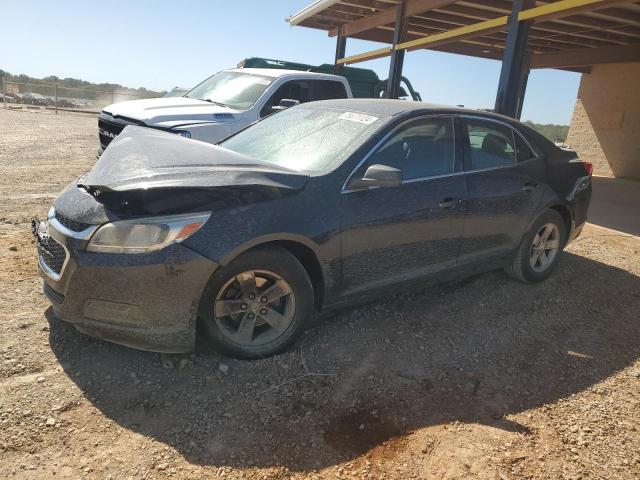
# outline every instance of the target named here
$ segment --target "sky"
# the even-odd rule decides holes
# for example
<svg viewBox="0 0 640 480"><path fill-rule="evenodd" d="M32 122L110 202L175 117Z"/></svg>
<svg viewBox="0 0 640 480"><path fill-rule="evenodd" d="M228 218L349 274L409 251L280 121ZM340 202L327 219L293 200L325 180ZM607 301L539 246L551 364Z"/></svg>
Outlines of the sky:
<svg viewBox="0 0 640 480"><path fill-rule="evenodd" d="M285 18L307 6L313 0L186 0L180 1L150 0L95 2L72 0L22 0L4 4L2 18L3 40L0 44L0 68L15 74L23 73L34 77L55 76L78 78L94 82L118 83L128 87L144 87L155 90L169 90L175 86L190 87L219 70L235 67L240 60L249 57L266 57L312 64L333 63L336 42L323 31L287 25ZM418 50L406 54L403 73L420 93L424 101L478 108L493 108L500 70L500 62L432 51ZM569 124L581 74L554 70L533 70L529 78L522 119L543 123ZM348 39L346 55L350 55L380 48L383 44ZM389 62L389 58L360 63L354 66L374 69L381 78L387 78Z"/></svg>

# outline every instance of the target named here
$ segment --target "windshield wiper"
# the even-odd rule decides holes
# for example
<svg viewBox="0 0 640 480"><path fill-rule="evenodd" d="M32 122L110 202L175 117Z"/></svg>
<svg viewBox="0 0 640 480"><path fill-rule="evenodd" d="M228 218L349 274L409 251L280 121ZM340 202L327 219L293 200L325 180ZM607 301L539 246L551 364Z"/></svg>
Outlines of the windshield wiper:
<svg viewBox="0 0 640 480"><path fill-rule="evenodd" d="M231 108L229 106L223 103L219 102L209 99L203 99L206 101L213 104L227 108Z"/></svg>

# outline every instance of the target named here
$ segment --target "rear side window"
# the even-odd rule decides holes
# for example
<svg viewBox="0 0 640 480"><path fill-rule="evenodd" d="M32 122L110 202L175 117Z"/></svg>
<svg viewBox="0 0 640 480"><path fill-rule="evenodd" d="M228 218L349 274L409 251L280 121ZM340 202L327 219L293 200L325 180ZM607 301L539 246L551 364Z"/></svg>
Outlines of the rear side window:
<svg viewBox="0 0 640 480"><path fill-rule="evenodd" d="M400 169L403 175L403 180L409 180L441 175L449 174L454 172L454 152L453 121L451 117L429 117L408 122L393 134L368 160L367 165L380 164Z"/></svg>
<svg viewBox="0 0 640 480"><path fill-rule="evenodd" d="M477 119L466 119L466 133L468 137L470 158L470 166L471 170L476 170L513 165L516 160L516 150L514 146L514 136L511 128L494 122Z"/></svg>
<svg viewBox="0 0 640 480"><path fill-rule="evenodd" d="M521 135L516 132L514 134L515 141L516 157L518 162L522 162L535 158L535 154L523 139Z"/></svg>
<svg viewBox="0 0 640 480"><path fill-rule="evenodd" d="M313 96L316 101L323 100L338 99L347 98L347 93L344 85L342 82L327 80L313 80L314 92Z"/></svg>

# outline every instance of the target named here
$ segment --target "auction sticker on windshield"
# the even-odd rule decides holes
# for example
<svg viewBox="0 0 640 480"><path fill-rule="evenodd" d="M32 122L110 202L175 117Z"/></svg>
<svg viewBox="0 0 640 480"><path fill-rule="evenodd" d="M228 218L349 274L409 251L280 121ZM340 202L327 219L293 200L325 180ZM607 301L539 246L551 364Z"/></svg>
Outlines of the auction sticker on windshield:
<svg viewBox="0 0 640 480"><path fill-rule="evenodd" d="M345 120L352 121L369 125L378 120L378 117L361 113L351 112L345 112L338 118Z"/></svg>

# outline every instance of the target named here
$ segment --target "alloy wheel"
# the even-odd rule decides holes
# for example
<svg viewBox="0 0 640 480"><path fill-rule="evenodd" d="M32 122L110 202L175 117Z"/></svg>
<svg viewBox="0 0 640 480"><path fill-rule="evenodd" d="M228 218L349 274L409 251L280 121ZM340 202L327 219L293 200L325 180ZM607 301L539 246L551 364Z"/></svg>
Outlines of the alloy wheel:
<svg viewBox="0 0 640 480"><path fill-rule="evenodd" d="M530 264L532 269L537 272L544 272L552 265L554 260L557 255L560 248L560 233L558 227L553 223L547 223L540 228L534 237L532 242L530 254Z"/></svg>
<svg viewBox="0 0 640 480"><path fill-rule="evenodd" d="M284 279L274 272L263 270L250 270L238 274L225 283L216 297L214 304L214 317L221 333L231 341L242 346L256 346L265 344L275 339L284 333L290 326L295 314L295 296L291 287Z"/></svg>

